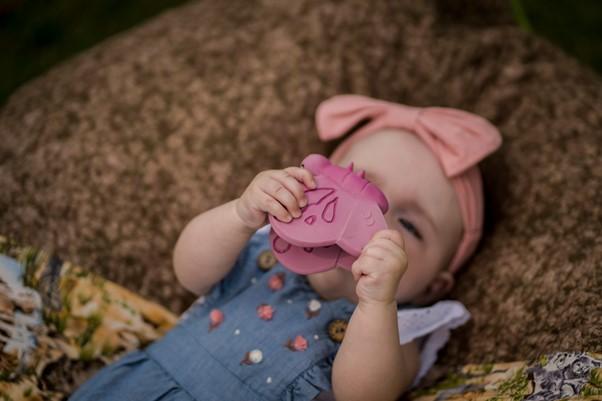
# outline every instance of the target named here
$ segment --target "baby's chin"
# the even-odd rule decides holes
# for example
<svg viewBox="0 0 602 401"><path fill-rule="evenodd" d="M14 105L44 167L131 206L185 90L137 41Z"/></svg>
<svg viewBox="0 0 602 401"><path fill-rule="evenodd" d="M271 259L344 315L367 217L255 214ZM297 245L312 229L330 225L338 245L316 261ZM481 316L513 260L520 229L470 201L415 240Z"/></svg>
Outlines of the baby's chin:
<svg viewBox="0 0 602 401"><path fill-rule="evenodd" d="M420 303L420 297L417 292L418 288L416 282L411 285L408 282L404 282L402 278L396 294L396 300L398 304L410 304L418 306Z"/></svg>
<svg viewBox="0 0 602 401"><path fill-rule="evenodd" d="M334 299L344 297L351 299L355 299L355 282L352 274L349 270L338 267L324 272L308 275L308 280L316 292L325 299Z"/></svg>

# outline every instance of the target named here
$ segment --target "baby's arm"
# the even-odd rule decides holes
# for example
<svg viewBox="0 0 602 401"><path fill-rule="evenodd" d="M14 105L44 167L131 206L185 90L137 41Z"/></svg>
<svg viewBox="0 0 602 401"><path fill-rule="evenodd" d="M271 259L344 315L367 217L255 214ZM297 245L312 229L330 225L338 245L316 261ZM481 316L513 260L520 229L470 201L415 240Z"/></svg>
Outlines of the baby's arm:
<svg viewBox="0 0 602 401"><path fill-rule="evenodd" d="M337 401L362 400L397 400L402 393L409 388L418 370L419 364L419 351L415 341L403 345L399 345L399 337L397 327L397 309L396 302L388 305L359 304L353 314L345 334L344 340L335 358L332 377L334 394Z"/></svg>
<svg viewBox="0 0 602 401"><path fill-rule="evenodd" d="M225 276L233 265L239 253L254 231L243 222L236 211L237 198L220 206L216 207L196 216L186 226L179 237L174 250L173 258L174 270L180 284L197 295L203 295L217 282Z"/></svg>
<svg viewBox="0 0 602 401"><path fill-rule="evenodd" d="M267 170L259 173L248 186L241 197L209 210L193 218L186 226L180 235L175 246L173 257L174 270L180 284L197 295L202 295L209 291L213 285L226 276L233 266L242 248L256 230L266 224L268 212L284 221L289 221L291 213L295 218L300 215L299 206L303 207L306 201L303 187L299 181L303 181L309 187L316 187L309 170L297 167L290 167L283 170Z"/></svg>
<svg viewBox="0 0 602 401"><path fill-rule="evenodd" d="M410 386L419 368L419 352L416 342L399 345L397 321L397 305L395 299L395 293L401 277L405 271L407 266L401 235L396 230L383 230L378 232L364 248L359 258L352 266L352 272L358 283L356 289L359 300L346 331L344 339L334 361L332 377L333 392L337 401L362 400L396 400Z"/></svg>

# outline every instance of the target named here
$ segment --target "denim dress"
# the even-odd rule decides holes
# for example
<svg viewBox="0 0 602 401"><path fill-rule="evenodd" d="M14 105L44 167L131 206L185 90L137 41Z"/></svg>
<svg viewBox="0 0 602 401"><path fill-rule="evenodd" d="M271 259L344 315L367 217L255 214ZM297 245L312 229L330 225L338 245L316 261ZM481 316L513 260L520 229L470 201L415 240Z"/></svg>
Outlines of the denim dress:
<svg viewBox="0 0 602 401"><path fill-rule="evenodd" d="M329 391L332 365L355 305L345 299L326 301L313 290L305 277L286 270L271 253L269 242L269 229L256 231L242 250L231 271L206 297L202 297L185 312L177 325L163 337L142 350L137 350L101 370L74 393L71 400L192 400L205 401L243 400L247 401L272 400L312 400L323 391Z"/></svg>

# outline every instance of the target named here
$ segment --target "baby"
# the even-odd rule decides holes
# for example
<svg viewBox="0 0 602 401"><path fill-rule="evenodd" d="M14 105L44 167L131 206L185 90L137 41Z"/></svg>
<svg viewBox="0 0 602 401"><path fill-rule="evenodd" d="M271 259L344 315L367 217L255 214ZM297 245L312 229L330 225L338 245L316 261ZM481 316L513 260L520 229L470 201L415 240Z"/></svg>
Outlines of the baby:
<svg viewBox="0 0 602 401"><path fill-rule="evenodd" d="M415 383L420 366L421 345L418 338L403 342L404 332L398 325L398 310L424 308L445 296L454 287L454 274L473 252L480 237L483 211L481 180L477 163L500 146L502 140L497 130L484 119L469 113L447 108L415 108L358 96L334 96L320 105L317 112L318 133L324 141L352 133L331 155L331 163L345 166L351 162L384 192L390 204L385 217L389 229L378 231L364 247L351 272L340 268L304 277L284 269L270 252L268 213L283 221L298 218L307 202L303 189L316 187L311 173L300 166L259 172L240 197L199 215L186 225L174 249L174 268L180 284L201 297L164 338L104 368L73 395L72 400L120 399L135 400L299 400L327 399L346 400L395 400Z"/></svg>

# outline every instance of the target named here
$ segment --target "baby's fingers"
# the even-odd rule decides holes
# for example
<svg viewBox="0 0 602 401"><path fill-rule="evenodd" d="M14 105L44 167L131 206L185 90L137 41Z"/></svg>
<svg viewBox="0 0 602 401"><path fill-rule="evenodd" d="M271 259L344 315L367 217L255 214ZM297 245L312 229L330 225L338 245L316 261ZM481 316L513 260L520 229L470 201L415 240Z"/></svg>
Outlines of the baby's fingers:
<svg viewBox="0 0 602 401"><path fill-rule="evenodd" d="M261 202L263 206L263 210L268 213L274 216L280 220L286 222L290 221L291 217L289 213L278 200L274 199L271 195L261 191Z"/></svg>
<svg viewBox="0 0 602 401"><path fill-rule="evenodd" d="M284 170L280 170L282 171L277 171L274 177L277 180L284 186L288 189L291 194L293 194L297 201L295 205L290 205L294 208L288 210L294 212L299 212L298 216L294 213L293 213L297 218L300 214L299 207L304 207L307 203L307 201L305 193L305 189L302 184L296 177L290 174Z"/></svg>
<svg viewBox="0 0 602 401"><path fill-rule="evenodd" d="M305 168L299 167L288 167L283 170L288 173L294 177L298 180L304 183L306 187L312 189L316 188L316 183L311 172Z"/></svg>
<svg viewBox="0 0 602 401"><path fill-rule="evenodd" d="M402 248L404 247L404 243L403 238L400 232L396 230L392 229L385 229L379 231L374 234L370 242L375 241L380 238L388 240L392 242L398 246Z"/></svg>
<svg viewBox="0 0 602 401"><path fill-rule="evenodd" d="M299 202L295 196L291 192L286 185L273 175L267 180L261 184L260 189L266 194L274 200L280 203L285 209L288 217L289 213L292 217L299 217L301 214L299 207ZM288 176L291 180L295 181L293 177ZM287 218L281 221L288 221L291 220ZM276 217L280 217L277 214Z"/></svg>
<svg viewBox="0 0 602 401"><path fill-rule="evenodd" d="M352 274L355 280L359 280L362 275L368 275L375 270L379 263L382 263L382 258L372 255L362 255L352 264L351 269Z"/></svg>

